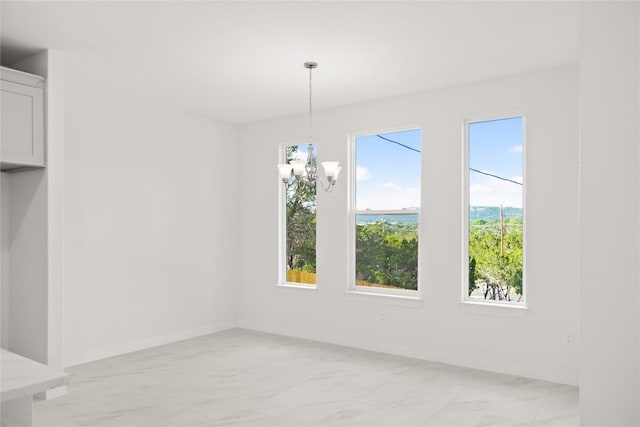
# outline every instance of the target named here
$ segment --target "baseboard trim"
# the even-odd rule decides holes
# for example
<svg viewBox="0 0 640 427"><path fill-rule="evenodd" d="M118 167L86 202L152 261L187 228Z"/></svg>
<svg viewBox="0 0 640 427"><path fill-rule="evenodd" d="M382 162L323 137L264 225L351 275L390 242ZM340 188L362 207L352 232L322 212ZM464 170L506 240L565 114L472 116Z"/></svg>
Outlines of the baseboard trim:
<svg viewBox="0 0 640 427"><path fill-rule="evenodd" d="M105 347L67 356L64 365L66 368L133 352L171 343L210 334L237 327L236 322L225 322L212 325L173 333L159 336L151 337L114 346Z"/></svg>
<svg viewBox="0 0 640 427"><path fill-rule="evenodd" d="M62 386L56 387L52 389L49 389L43 392L35 394L35 400L49 400L57 398L68 394L68 388L67 384Z"/></svg>
<svg viewBox="0 0 640 427"><path fill-rule="evenodd" d="M408 346L388 345L377 342L371 342L358 338L343 336L332 336L307 330L302 331L244 321L239 321L236 327L262 332L321 342L365 350L436 362L468 368L504 374L569 385L578 386L578 379L564 371L557 371L528 367L524 369L517 366L506 366L502 363L498 366L494 363L465 358L459 355L455 356L439 352L435 352L422 348Z"/></svg>

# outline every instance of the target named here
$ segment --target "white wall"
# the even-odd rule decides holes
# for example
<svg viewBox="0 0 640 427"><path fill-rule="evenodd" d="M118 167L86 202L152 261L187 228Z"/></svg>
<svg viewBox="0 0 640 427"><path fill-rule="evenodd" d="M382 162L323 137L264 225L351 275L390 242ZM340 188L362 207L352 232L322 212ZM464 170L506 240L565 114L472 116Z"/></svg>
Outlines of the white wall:
<svg viewBox="0 0 640 427"><path fill-rule="evenodd" d="M578 383L578 347L562 345L563 332L578 332L578 212L578 83L576 66L540 72L317 112L314 116L314 132L318 140L320 159L347 162L348 134L417 125L423 129L423 161L420 266L420 287L423 291L423 302L417 306L398 304L385 299L355 299L343 294L347 287L347 182L345 173L333 193L318 195L318 293L292 293L275 287L278 275L278 184L276 169L279 144L305 140L307 123L303 115L249 125L242 129L243 189L241 200L243 233L241 253L247 267L243 269L239 316L240 326L267 331L572 384ZM526 118L527 295L529 310L524 318L506 317L486 312L468 312L460 309L462 254L462 120L501 114L523 113ZM380 310L386 311L387 322L378 321Z"/></svg>
<svg viewBox="0 0 640 427"><path fill-rule="evenodd" d="M231 126L139 99L78 83L79 79L68 65L65 78L65 158L64 195L65 199L64 304L65 366L71 365L219 330L235 325L236 308L235 299L236 286L235 255L238 230L235 210L238 184L232 180L238 159L235 130Z"/></svg>
<svg viewBox="0 0 640 427"><path fill-rule="evenodd" d="M580 71L581 190L580 194L581 242L580 272L581 280L581 317L582 339L580 374L581 396L581 421L583 425L639 425L638 403L640 399L639 384L639 274L638 270L639 200L638 148L639 138L639 20L638 2L584 2L582 6L582 45Z"/></svg>
<svg viewBox="0 0 640 427"><path fill-rule="evenodd" d="M9 278L10 247L9 230L10 225L9 218L9 174L2 172L0 175L0 244L1 251L0 262L0 320L1 324L0 333L0 347L7 349L9 345L9 312L10 306L9 301L10 295Z"/></svg>

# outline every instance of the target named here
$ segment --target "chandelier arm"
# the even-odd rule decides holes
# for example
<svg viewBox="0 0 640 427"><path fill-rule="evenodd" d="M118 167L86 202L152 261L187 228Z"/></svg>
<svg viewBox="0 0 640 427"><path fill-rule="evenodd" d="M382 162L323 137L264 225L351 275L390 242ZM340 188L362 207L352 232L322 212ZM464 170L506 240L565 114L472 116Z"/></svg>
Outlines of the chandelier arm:
<svg viewBox="0 0 640 427"><path fill-rule="evenodd" d="M327 185L325 188L324 180L320 179L318 176L315 180L319 183L321 188L327 193L331 192L334 186L334 182L333 184L332 182L327 180Z"/></svg>

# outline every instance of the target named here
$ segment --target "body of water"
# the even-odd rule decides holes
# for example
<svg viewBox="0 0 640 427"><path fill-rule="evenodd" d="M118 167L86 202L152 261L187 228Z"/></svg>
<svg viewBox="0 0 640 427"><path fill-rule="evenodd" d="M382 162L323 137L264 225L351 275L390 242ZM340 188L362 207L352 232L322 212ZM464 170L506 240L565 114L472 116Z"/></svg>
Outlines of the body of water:
<svg viewBox="0 0 640 427"><path fill-rule="evenodd" d="M407 214L388 214L384 215L376 214L366 214L356 215L356 224L360 225L373 223L383 221L391 223L412 224L417 224L418 220L418 213L409 213ZM493 220L499 220L500 214L500 207L486 206L471 206L469 209L469 218L471 221L479 219L490 221ZM522 208L503 207L503 219L522 217Z"/></svg>

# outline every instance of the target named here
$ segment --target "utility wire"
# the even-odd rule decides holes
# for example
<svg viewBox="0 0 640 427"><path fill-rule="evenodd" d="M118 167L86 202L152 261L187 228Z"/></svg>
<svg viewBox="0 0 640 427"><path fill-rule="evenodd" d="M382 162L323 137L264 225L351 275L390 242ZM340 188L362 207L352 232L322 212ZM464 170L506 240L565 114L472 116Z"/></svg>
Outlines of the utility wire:
<svg viewBox="0 0 640 427"><path fill-rule="evenodd" d="M502 177L492 174L485 172L469 167L469 170L485 175L499 179L505 181L516 184L522 186L523 184L517 181Z"/></svg>
<svg viewBox="0 0 640 427"><path fill-rule="evenodd" d="M375 135L378 137L384 140L398 145L413 151L420 153L421 151L412 147L390 139L382 136L380 135Z"/></svg>
<svg viewBox="0 0 640 427"><path fill-rule="evenodd" d="M469 167L469 170L488 176L512 183L522 186L523 184L517 181L506 178L485 172ZM396 144L400 146L416 152L421 153L421 150L416 149L407 145L401 143L382 136L378 134L376 136L386 141Z"/></svg>

